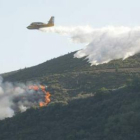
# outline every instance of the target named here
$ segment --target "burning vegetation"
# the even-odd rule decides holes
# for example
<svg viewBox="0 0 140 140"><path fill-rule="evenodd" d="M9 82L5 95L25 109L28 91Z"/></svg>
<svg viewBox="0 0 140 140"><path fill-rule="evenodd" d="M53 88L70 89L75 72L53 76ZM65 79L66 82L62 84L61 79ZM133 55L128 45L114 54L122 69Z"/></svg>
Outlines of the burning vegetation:
<svg viewBox="0 0 140 140"><path fill-rule="evenodd" d="M40 107L46 106L47 105L50 103L50 94L47 89L47 86L39 85L35 85L19 83L3 82L3 80L1 76L0 78L0 120L2 120L6 118L12 117L19 112L23 112L30 108L39 106Z"/></svg>
<svg viewBox="0 0 140 140"><path fill-rule="evenodd" d="M43 101L39 102L39 106L41 107L46 106L50 103L51 100L50 99L51 94L47 91L46 92L47 86L39 85L40 86L34 85L33 86L29 86L29 89L32 90L39 91L40 90L44 93L45 97L44 102Z"/></svg>

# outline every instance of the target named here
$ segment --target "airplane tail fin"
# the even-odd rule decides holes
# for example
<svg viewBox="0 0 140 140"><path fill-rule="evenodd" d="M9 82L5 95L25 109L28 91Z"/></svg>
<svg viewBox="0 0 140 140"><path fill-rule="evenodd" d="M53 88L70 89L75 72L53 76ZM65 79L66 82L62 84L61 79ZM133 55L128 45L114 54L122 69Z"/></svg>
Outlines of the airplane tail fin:
<svg viewBox="0 0 140 140"><path fill-rule="evenodd" d="M52 16L48 22L48 24L53 24L54 26L54 16Z"/></svg>

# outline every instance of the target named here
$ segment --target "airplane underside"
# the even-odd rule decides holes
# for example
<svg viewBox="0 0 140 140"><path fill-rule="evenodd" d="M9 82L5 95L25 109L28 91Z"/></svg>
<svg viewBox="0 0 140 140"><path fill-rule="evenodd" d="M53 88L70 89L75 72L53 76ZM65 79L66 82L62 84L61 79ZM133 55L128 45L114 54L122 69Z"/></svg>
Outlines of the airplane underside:
<svg viewBox="0 0 140 140"><path fill-rule="evenodd" d="M55 25L50 25L52 26L39 26L41 27L30 26L26 27L29 29L38 29L42 28L53 27Z"/></svg>

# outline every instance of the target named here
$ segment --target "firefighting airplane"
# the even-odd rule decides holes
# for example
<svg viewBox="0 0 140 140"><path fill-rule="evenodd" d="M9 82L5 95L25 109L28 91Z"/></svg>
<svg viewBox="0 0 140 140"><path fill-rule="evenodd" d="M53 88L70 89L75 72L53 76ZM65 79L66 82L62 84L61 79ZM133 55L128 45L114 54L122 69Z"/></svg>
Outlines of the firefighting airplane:
<svg viewBox="0 0 140 140"><path fill-rule="evenodd" d="M52 16L48 22L46 25L46 23L38 22L34 22L30 24L27 28L30 29L38 29L47 27L51 27L54 26L54 16Z"/></svg>

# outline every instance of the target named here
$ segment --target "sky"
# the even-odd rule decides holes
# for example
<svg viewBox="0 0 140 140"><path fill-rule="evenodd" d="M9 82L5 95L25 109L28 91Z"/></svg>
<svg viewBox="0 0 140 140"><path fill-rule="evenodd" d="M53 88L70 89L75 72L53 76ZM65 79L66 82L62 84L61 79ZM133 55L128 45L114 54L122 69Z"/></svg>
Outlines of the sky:
<svg viewBox="0 0 140 140"><path fill-rule="evenodd" d="M47 22L51 16L55 16L55 26L84 26L88 25L94 28L106 27L111 25L116 26L127 26L132 27L140 25L140 20L139 16L140 10L140 0L11 0L0 0L0 24L1 28L0 35L0 73L8 72L16 70L27 67L33 66L51 59L83 48L85 46L82 44L75 44L71 42L69 36L63 36L56 34L52 33L48 33L42 32L38 30L28 30L26 27L32 22Z"/></svg>

